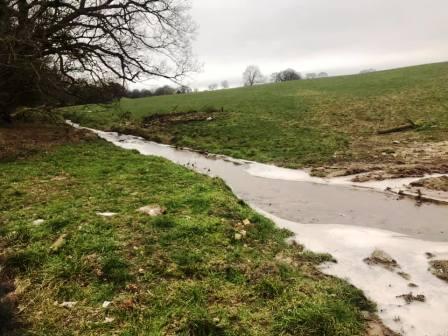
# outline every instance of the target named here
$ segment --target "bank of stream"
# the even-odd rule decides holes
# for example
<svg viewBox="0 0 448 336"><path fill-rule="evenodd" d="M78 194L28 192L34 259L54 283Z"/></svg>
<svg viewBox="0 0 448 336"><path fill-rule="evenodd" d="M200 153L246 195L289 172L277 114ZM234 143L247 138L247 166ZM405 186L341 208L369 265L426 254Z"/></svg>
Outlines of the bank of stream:
<svg viewBox="0 0 448 336"><path fill-rule="evenodd" d="M379 182L353 183L350 177L327 179L312 177L305 171L285 169L243 160L238 160L222 156L208 155L155 143L133 136L93 130L100 137L122 148L137 150L142 154L160 156L201 173L222 178L236 195L264 215L293 232L297 241L313 251L331 253L339 262L321 266L324 272L346 279L365 292L368 297L378 304L379 315L388 326L404 335L418 336L425 335L448 335L448 322L445 317L448 307L448 284L437 278L428 270L431 259L448 259L448 206L435 203L416 203L415 199L403 197L387 190L397 190L416 179L388 180ZM386 265L367 263L365 259L369 257L374 250L383 251L397 261L393 268ZM424 297L424 301L407 302L402 295L411 294L416 297Z"/></svg>

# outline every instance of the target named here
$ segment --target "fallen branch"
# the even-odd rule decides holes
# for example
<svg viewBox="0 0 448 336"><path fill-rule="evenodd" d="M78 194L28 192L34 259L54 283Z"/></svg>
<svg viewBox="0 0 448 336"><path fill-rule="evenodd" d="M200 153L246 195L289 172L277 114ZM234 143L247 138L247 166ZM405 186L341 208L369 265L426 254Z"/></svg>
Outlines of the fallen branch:
<svg viewBox="0 0 448 336"><path fill-rule="evenodd" d="M388 129L378 131L377 134L381 135L393 133L406 131L411 130L416 128L417 126L413 121L409 120L407 121L410 122L406 125L404 125Z"/></svg>

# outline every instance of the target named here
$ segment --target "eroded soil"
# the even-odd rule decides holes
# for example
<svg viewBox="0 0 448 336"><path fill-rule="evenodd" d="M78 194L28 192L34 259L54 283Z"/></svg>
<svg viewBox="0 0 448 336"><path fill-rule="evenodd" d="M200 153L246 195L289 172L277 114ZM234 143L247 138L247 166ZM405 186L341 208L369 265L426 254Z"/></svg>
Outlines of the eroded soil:
<svg viewBox="0 0 448 336"><path fill-rule="evenodd" d="M48 151L60 145L64 144L77 143L91 139L96 138L96 135L84 130L78 130L63 124L42 124L17 122L7 125L0 125L0 161L4 161L24 158L32 154L44 151Z"/></svg>
<svg viewBox="0 0 448 336"><path fill-rule="evenodd" d="M439 177L429 178L424 179L411 183L412 188L413 187L419 187L428 189L432 190L448 192L448 176L443 176Z"/></svg>
<svg viewBox="0 0 448 336"><path fill-rule="evenodd" d="M391 141L389 145L384 144L385 139L381 139L376 146L371 146L370 155L368 149L360 150L359 154L363 159L357 160L356 152L352 162L348 161L330 166L317 167L312 169L312 175L329 177L344 176L359 174L354 178L353 182L363 182L375 180L384 180L393 178L416 177L423 177L429 174L448 174L448 141L429 143L421 143L410 141L409 142L396 140ZM448 178L435 178L423 180L413 186L423 187L431 190L448 191Z"/></svg>

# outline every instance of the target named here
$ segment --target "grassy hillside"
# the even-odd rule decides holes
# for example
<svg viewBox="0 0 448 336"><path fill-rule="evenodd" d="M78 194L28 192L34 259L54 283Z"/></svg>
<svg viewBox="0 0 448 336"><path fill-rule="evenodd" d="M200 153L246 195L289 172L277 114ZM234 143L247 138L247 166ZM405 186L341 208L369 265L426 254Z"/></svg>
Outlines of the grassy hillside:
<svg viewBox="0 0 448 336"><path fill-rule="evenodd" d="M124 99L119 107L100 108L92 106L70 109L70 117L86 125L104 128L113 128L141 134L152 139L181 146L186 146L217 153L294 167L309 164L320 164L358 160L373 161L392 141L421 142L448 139L448 62L399 69L368 74L291 82L209 92L139 99ZM408 118L420 125L417 130L385 136L377 136L375 131L407 123ZM161 113L166 114L185 111L186 115L176 115L171 119L156 118L146 123L141 123L145 117ZM214 119L206 121L203 117L206 113Z"/></svg>
<svg viewBox="0 0 448 336"><path fill-rule="evenodd" d="M118 149L102 141L92 141L60 146L24 159L0 162L0 306L0 335L260 335L363 335L366 324L362 311L374 309L361 292L342 280L323 275L315 266L329 259L329 255L317 255L285 242L288 232L281 230L234 197L222 181L203 176L159 158L142 156L134 152ZM157 204L166 208L166 214L152 218L136 210L148 204ZM97 212L116 212L114 217L101 217ZM235 235L244 229L247 233L238 240ZM72 307L60 306L64 302L74 302ZM46 130L37 140L50 133Z"/></svg>

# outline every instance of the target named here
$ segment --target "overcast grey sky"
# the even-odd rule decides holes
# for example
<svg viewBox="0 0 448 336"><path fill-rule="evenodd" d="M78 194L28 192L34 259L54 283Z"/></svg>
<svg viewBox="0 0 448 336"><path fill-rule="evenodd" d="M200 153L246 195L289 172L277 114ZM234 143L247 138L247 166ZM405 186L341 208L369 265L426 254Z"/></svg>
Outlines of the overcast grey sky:
<svg viewBox="0 0 448 336"><path fill-rule="evenodd" d="M265 75L290 67L303 73L326 71L331 75L356 73L365 68L384 69L417 64L444 61L448 61L448 0L249 0L192 0L192 8L191 15L199 26L198 33L194 46L194 51L203 66L202 72L191 77L187 82L193 87L203 88L214 82L226 79L234 86L241 84L241 75L247 65L257 64Z"/></svg>

